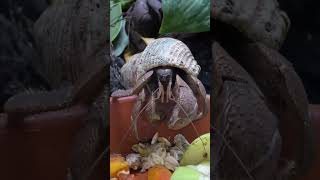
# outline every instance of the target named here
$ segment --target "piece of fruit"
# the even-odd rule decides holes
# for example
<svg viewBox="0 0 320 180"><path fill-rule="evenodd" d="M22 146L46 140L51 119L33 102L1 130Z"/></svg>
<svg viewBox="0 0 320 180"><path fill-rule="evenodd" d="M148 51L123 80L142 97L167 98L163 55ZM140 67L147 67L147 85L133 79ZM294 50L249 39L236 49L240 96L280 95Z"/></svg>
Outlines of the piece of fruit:
<svg viewBox="0 0 320 180"><path fill-rule="evenodd" d="M197 165L189 165L185 167L189 167L199 172L203 175L207 177L210 177L210 161L204 161Z"/></svg>
<svg viewBox="0 0 320 180"><path fill-rule="evenodd" d="M183 155L182 160L181 158L180 164L181 166L190 165L196 165L203 161L209 161L210 159L210 133L206 133L195 139L187 148L187 149Z"/></svg>
<svg viewBox="0 0 320 180"><path fill-rule="evenodd" d="M129 171L121 171L117 173L117 180L134 180L134 176L132 173L131 175Z"/></svg>
<svg viewBox="0 0 320 180"><path fill-rule="evenodd" d="M182 166L177 168L171 177L171 180L209 180L210 178L210 174L209 176L202 173L196 170L196 167ZM192 164L191 166L193 166ZM210 167L209 168L210 170Z"/></svg>
<svg viewBox="0 0 320 180"><path fill-rule="evenodd" d="M166 168L165 167L160 165L155 165L157 166L154 166L148 170L148 180L170 180L170 179L172 175L171 171L170 171Z"/></svg>
<svg viewBox="0 0 320 180"><path fill-rule="evenodd" d="M208 161L204 161L197 165L192 165L182 166L178 167L171 177L171 180L209 180L210 178L210 162Z"/></svg>
<svg viewBox="0 0 320 180"><path fill-rule="evenodd" d="M114 154L110 156L110 177L112 178L116 177L118 172L124 170L129 171L129 165L121 155L117 154Z"/></svg>

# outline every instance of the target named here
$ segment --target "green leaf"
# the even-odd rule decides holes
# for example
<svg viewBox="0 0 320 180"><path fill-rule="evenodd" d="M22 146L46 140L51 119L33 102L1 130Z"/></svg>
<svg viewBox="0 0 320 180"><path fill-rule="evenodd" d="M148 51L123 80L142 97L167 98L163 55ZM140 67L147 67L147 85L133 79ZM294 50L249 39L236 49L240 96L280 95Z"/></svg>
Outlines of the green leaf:
<svg viewBox="0 0 320 180"><path fill-rule="evenodd" d="M122 26L121 30L117 37L113 42L114 48L114 55L116 56L120 56L129 43L129 39L125 29L125 21Z"/></svg>
<svg viewBox="0 0 320 180"><path fill-rule="evenodd" d="M161 34L177 32L185 32L192 33L210 31L210 0L162 0L162 4L163 18L161 26L159 32Z"/></svg>
<svg viewBox="0 0 320 180"><path fill-rule="evenodd" d="M122 18L122 13L121 4L119 3L113 3L113 1L111 1L110 4L110 10L111 8L110 15L110 38L111 42L116 38L120 31L122 26L123 21Z"/></svg>

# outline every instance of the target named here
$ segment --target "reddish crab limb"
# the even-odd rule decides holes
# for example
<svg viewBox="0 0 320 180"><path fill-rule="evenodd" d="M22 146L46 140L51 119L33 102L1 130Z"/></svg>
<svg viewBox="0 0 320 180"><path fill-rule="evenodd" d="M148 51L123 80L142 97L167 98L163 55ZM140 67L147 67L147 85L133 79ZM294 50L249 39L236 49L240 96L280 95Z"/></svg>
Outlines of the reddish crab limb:
<svg viewBox="0 0 320 180"><path fill-rule="evenodd" d="M146 110L149 111L150 111L149 116L149 117L152 122L160 120L160 115L159 117L156 111L156 104L157 96L156 98L154 94L151 94L150 102L150 106L148 106Z"/></svg>
<svg viewBox="0 0 320 180"><path fill-rule="evenodd" d="M150 71L145 74L139 79L134 87L126 90L118 90L114 92L113 92L111 96L115 98L123 97L128 96L135 94L138 94L144 87L149 81L152 75L153 75L153 71Z"/></svg>
<svg viewBox="0 0 320 180"><path fill-rule="evenodd" d="M136 139L139 140L140 140L138 133L137 123L138 119L137 120L139 112L142 106L142 102L141 101L137 101L134 106L133 109L131 118L131 122L133 126L134 134L136 135Z"/></svg>
<svg viewBox="0 0 320 180"><path fill-rule="evenodd" d="M172 92L171 92L172 80L170 80L166 90L166 102L168 103L171 96Z"/></svg>
<svg viewBox="0 0 320 180"><path fill-rule="evenodd" d="M145 94L143 90L142 92L140 92L136 103L134 104L131 117L131 124L132 122L134 132L136 136L137 140L140 140L138 133L137 124L138 119L141 114L140 114L142 110L144 102L145 102Z"/></svg>
<svg viewBox="0 0 320 180"><path fill-rule="evenodd" d="M159 95L161 99L161 103L165 102L164 101L164 88L162 84L160 83L162 82L158 82L159 88Z"/></svg>

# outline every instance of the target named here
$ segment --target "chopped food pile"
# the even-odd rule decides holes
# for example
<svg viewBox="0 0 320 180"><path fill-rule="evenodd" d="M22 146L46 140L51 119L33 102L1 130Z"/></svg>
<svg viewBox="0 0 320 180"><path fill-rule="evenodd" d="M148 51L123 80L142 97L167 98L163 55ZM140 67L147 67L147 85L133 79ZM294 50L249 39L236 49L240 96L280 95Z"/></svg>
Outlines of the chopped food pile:
<svg viewBox="0 0 320 180"><path fill-rule="evenodd" d="M210 180L210 133L204 134L197 138L190 144L184 136L178 133L173 139L173 143L164 137L160 137L157 132L149 143L139 143L132 146L133 153L129 154L125 157L119 154L112 154L110 157L110 174L111 180L134 180L134 173L139 172L141 173L146 172L148 173L148 180L201 180Z"/></svg>

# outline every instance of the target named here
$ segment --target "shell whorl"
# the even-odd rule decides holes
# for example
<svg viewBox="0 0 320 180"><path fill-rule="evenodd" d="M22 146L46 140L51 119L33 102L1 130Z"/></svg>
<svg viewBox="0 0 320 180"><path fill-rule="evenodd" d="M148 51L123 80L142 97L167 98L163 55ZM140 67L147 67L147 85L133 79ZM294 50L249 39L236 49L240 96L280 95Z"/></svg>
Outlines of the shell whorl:
<svg viewBox="0 0 320 180"><path fill-rule="evenodd" d="M170 38L160 38L155 40L148 45L143 52L133 55L127 64L122 67L121 72L124 82L124 86L128 87L132 87L137 79L147 72L154 68L159 67L175 67L183 70L187 73L196 77L197 77L201 69L191 52L189 48L182 42L176 39Z"/></svg>

